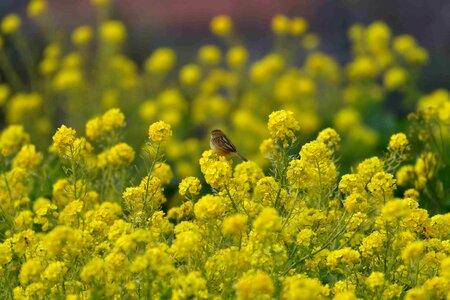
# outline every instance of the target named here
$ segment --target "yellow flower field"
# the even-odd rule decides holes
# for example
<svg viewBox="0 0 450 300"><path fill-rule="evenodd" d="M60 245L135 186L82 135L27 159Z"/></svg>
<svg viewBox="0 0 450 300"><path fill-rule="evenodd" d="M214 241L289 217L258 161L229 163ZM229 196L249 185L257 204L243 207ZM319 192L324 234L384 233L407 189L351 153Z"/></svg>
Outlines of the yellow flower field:
<svg viewBox="0 0 450 300"><path fill-rule="evenodd" d="M0 104L2 126L0 140L0 299L450 299L450 149L450 92L442 88L426 94L418 88L422 66L428 62L428 52L409 35L394 35L386 23L356 24L348 29L352 59L344 64L320 50L320 37L312 32L306 19L277 15L272 19L273 49L254 61L231 18L223 14L211 20L210 31L222 44L203 44L192 61L178 61L176 50L166 47L158 48L140 65L125 54L127 27L120 21L112 19L109 0L91 0L97 15L98 27L80 24L71 34L60 34L51 23L46 0L30 0L26 13L38 25L46 45L42 52L34 51L23 25L24 17L14 13L4 17L0 24ZM220 127L249 161L219 155L209 148L209 131ZM392 95L409 116L397 116L388 106Z"/></svg>

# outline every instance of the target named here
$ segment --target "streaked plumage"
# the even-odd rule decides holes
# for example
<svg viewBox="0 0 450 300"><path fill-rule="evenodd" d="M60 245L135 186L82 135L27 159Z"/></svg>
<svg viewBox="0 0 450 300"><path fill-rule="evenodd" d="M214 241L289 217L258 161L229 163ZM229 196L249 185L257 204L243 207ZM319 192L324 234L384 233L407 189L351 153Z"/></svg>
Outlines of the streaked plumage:
<svg viewBox="0 0 450 300"><path fill-rule="evenodd" d="M231 154L236 156L243 160L243 161L247 161L247 159L238 153L235 147L232 143L222 131L218 129L214 129L216 130L211 131L210 138L210 146L212 150L213 150L220 155L226 156Z"/></svg>

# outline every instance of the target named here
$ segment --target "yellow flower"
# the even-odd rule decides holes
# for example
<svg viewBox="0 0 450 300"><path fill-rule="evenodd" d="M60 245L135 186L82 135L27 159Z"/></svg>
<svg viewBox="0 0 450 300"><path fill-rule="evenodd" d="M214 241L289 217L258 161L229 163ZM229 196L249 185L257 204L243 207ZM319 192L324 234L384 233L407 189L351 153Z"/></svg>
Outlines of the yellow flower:
<svg viewBox="0 0 450 300"><path fill-rule="evenodd" d="M236 167L234 173L234 177L242 183L248 183L252 186L254 186L258 181L259 180L264 177L264 172L255 162L249 161L246 162L242 162L238 165Z"/></svg>
<svg viewBox="0 0 450 300"><path fill-rule="evenodd" d="M280 231L281 227L281 219L276 209L269 207L265 207L258 216L253 223L253 230L259 234L263 235L267 235L268 233Z"/></svg>
<svg viewBox="0 0 450 300"><path fill-rule="evenodd" d="M278 192L279 188L279 186L274 177L264 177L259 180L256 184L255 188L254 189L254 195L258 197L265 206L268 206L273 205L273 201L274 201L276 197L276 193Z"/></svg>
<svg viewBox="0 0 450 300"><path fill-rule="evenodd" d="M63 278L65 274L67 271L67 267L65 263L57 261L58 262L52 262L47 266L42 275L42 278L47 281L54 282L56 282Z"/></svg>
<svg viewBox="0 0 450 300"><path fill-rule="evenodd" d="M199 66L195 64L188 64L181 69L179 74L179 78L180 82L182 85L191 86L195 85L200 79L202 75L202 72Z"/></svg>
<svg viewBox="0 0 450 300"><path fill-rule="evenodd" d="M301 247L305 247L305 248L310 246L312 241L316 234L310 229L306 228L306 229L301 230L298 234L296 238L297 244L301 246Z"/></svg>
<svg viewBox="0 0 450 300"><path fill-rule="evenodd" d="M53 85L56 90L60 91L73 89L79 87L83 82L83 76L79 68L63 68L57 73L53 79Z"/></svg>
<svg viewBox="0 0 450 300"><path fill-rule="evenodd" d="M281 110L273 112L269 115L268 127L270 135L271 135L272 139L277 140L284 142L289 139L295 139L296 133L300 128L298 123L294 116L294 113L290 111Z"/></svg>
<svg viewBox="0 0 450 300"><path fill-rule="evenodd" d="M290 20L284 15L279 14L275 16L274 16L272 20L272 25L271 23L273 33L274 33L277 35L283 35L287 34L290 28Z"/></svg>
<svg viewBox="0 0 450 300"><path fill-rule="evenodd" d="M385 23L380 21L376 21L368 26L365 32L365 38L368 46L371 52L375 54L379 53L387 47L391 36L391 32L389 27Z"/></svg>
<svg viewBox="0 0 450 300"><path fill-rule="evenodd" d="M103 168L107 166L119 167L125 165L130 164L134 160L135 156L135 152L132 147L125 143L120 143L115 145L108 149L98 155L98 161L97 163L99 168Z"/></svg>
<svg viewBox="0 0 450 300"><path fill-rule="evenodd" d="M212 219L216 219L220 218L225 211L226 208L224 204L224 199L220 197L210 195L206 195L201 198L197 202L194 207L194 211L195 215L199 220Z"/></svg>
<svg viewBox="0 0 450 300"><path fill-rule="evenodd" d="M174 51L170 48L157 48L145 62L145 71L150 74L154 73L155 74L164 74L171 70L174 66L176 61L176 55Z"/></svg>
<svg viewBox="0 0 450 300"><path fill-rule="evenodd" d="M350 79L353 80L372 79L377 76L379 71L377 67L376 62L371 58L367 56L359 56L347 66L347 73Z"/></svg>
<svg viewBox="0 0 450 300"><path fill-rule="evenodd" d="M367 277L366 281L366 285L370 288L370 290L374 291L378 288L379 288L383 286L385 281L384 278L384 273L378 272L373 272Z"/></svg>
<svg viewBox="0 0 450 300"><path fill-rule="evenodd" d="M341 139L339 135L334 129L330 128L323 129L325 130L320 131L316 140L323 143L327 146L327 148L333 151L333 152L339 148L339 146Z"/></svg>
<svg viewBox="0 0 450 300"><path fill-rule="evenodd" d="M370 258L375 256L380 255L384 248L385 244L385 234L378 231L375 231L370 234L364 238L359 249L363 257L367 257Z"/></svg>
<svg viewBox="0 0 450 300"><path fill-rule="evenodd" d="M295 275L293 276L285 277L283 281L283 294L282 292L283 299L293 300L296 299L327 299L329 295L330 291L327 285L323 286L319 280L315 278L308 278L303 275Z"/></svg>
<svg viewBox="0 0 450 300"><path fill-rule="evenodd" d="M152 175L160 179L162 185L163 184L169 184L171 181L173 177L173 173L169 165L168 164L159 162L160 163L156 163L153 170Z"/></svg>
<svg viewBox="0 0 450 300"><path fill-rule="evenodd" d="M0 25L1 29L4 34L11 34L19 30L21 25L21 21L20 17L16 14L7 14L3 19Z"/></svg>
<svg viewBox="0 0 450 300"><path fill-rule="evenodd" d="M154 176L147 176L142 179L142 180L139 186L140 188L144 190L144 192L148 199L144 199L144 201L146 201L150 200L154 203L152 203L152 207L156 207L161 204L167 201L163 193L163 188L160 179Z"/></svg>
<svg viewBox="0 0 450 300"><path fill-rule="evenodd" d="M347 212L353 213L366 211L368 204L367 200L363 195L363 194L357 192L353 192L345 198L344 205L345 208Z"/></svg>
<svg viewBox="0 0 450 300"><path fill-rule="evenodd" d="M441 276L446 277L444 278L450 279L450 257L446 257L448 258L444 258L441 262L440 268L441 272Z"/></svg>
<svg viewBox="0 0 450 300"><path fill-rule="evenodd" d="M388 149L392 151L402 151L406 149L406 148L409 144L408 140L405 134L403 133L399 133L392 135L389 142Z"/></svg>
<svg viewBox="0 0 450 300"><path fill-rule="evenodd" d="M403 199L396 199L386 202L382 210L382 215L383 219L387 222L392 222L401 220L402 218L407 216L410 215L411 211L409 206L409 202L408 202Z"/></svg>
<svg viewBox="0 0 450 300"><path fill-rule="evenodd" d="M196 231L192 230L188 230L183 232L176 234L176 238L171 247L175 257L178 258L185 258L195 256L199 254L202 249L202 236Z"/></svg>
<svg viewBox="0 0 450 300"><path fill-rule="evenodd" d="M415 171L417 176L422 176L426 179L430 179L434 177L435 170L437 163L437 159L436 154L429 152L425 152L420 155L420 156L416 161L414 168Z"/></svg>
<svg viewBox="0 0 450 300"><path fill-rule="evenodd" d="M358 174L345 174L347 175L343 175L341 179L339 185L339 191L347 195L355 192L358 193L365 191L365 183L363 178Z"/></svg>
<svg viewBox="0 0 450 300"><path fill-rule="evenodd" d="M355 265L360 263L360 254L358 251L354 250L349 247L346 247L341 249L330 252L327 257L327 266L331 268L331 269L335 269L340 265L342 265L350 269Z"/></svg>
<svg viewBox="0 0 450 300"><path fill-rule="evenodd" d="M181 196L188 196L186 197L193 196L197 196L201 190L202 187L199 179L195 177L192 176L184 178L180 183L179 186L179 192Z"/></svg>
<svg viewBox="0 0 450 300"><path fill-rule="evenodd" d="M310 50L317 48L319 46L320 40L318 35L313 33L309 33L305 35L302 41L302 45L303 45L305 49Z"/></svg>
<svg viewBox="0 0 450 300"><path fill-rule="evenodd" d="M106 6L110 4L111 0L91 0L92 5L99 7L104 6Z"/></svg>
<svg viewBox="0 0 450 300"><path fill-rule="evenodd" d="M425 249L425 243L422 241L417 241L409 244L401 251L401 256L403 261L408 264L414 259L418 258L424 253Z"/></svg>
<svg viewBox="0 0 450 300"><path fill-rule="evenodd" d="M11 125L2 131L0 137L0 154L5 157L9 156L19 150L23 144L27 144L30 138L28 134L24 130L23 126L19 125Z"/></svg>
<svg viewBox="0 0 450 300"><path fill-rule="evenodd" d="M118 21L114 21L110 20L111 21L106 21L100 25L100 36L103 41L108 43L115 44L119 44L123 42L126 36L126 30L122 22Z"/></svg>
<svg viewBox="0 0 450 300"><path fill-rule="evenodd" d="M300 160L296 159L290 161L289 166L286 173L286 176L288 180L292 187L296 188L305 187L309 182L309 173L307 170L308 167L310 167L306 162L305 160Z"/></svg>
<svg viewBox="0 0 450 300"><path fill-rule="evenodd" d="M230 17L226 15L221 15L214 17L211 21L210 25L210 29L212 33L218 36L226 36L230 34L232 32L233 28L233 23Z"/></svg>
<svg viewBox="0 0 450 300"><path fill-rule="evenodd" d="M359 112L355 109L350 107L340 109L335 115L334 118L334 122L335 126L339 131L343 132L347 132L349 131L356 126L359 126L361 123L361 116Z"/></svg>
<svg viewBox="0 0 450 300"><path fill-rule="evenodd" d="M44 268L41 261L37 258L33 259L31 259L23 263L21 267L19 276L20 282L24 285L31 282L36 281L39 277Z"/></svg>
<svg viewBox="0 0 450 300"><path fill-rule="evenodd" d="M12 251L11 246L9 243L5 242L1 243L0 244L0 267L9 263L12 259Z"/></svg>
<svg viewBox="0 0 450 300"><path fill-rule="evenodd" d="M40 62L39 66L39 70L42 75L46 76L52 74L56 72L58 68L58 63L57 59L53 58L45 58Z"/></svg>
<svg viewBox="0 0 450 300"><path fill-rule="evenodd" d="M78 46L83 46L87 44L91 41L93 36L93 32L91 27L87 25L86 25L78 27L74 30L72 34L71 39L73 43L74 44Z"/></svg>
<svg viewBox="0 0 450 300"><path fill-rule="evenodd" d="M41 96L37 93L31 93L27 94L23 93L19 93L10 98L7 108L7 119L9 123L19 123L23 122L32 114L42 106L43 101Z"/></svg>
<svg viewBox="0 0 450 300"><path fill-rule="evenodd" d="M123 128L125 125L125 118L123 113L117 108L113 108L104 113L101 119L102 119L102 125L104 130L106 131L110 131L116 129Z"/></svg>
<svg viewBox="0 0 450 300"><path fill-rule="evenodd" d="M33 0L29 2L27 9L28 16L32 17L36 17L42 15L42 14L47 8L47 1L45 0Z"/></svg>
<svg viewBox="0 0 450 300"><path fill-rule="evenodd" d="M248 219L246 215L239 214L235 214L228 217L224 219L222 226L222 231L225 235L232 236L239 236L247 231L247 221Z"/></svg>
<svg viewBox="0 0 450 300"><path fill-rule="evenodd" d="M394 37L393 42L393 48L397 53L401 54L405 54L409 51L416 47L416 41L413 36L408 35L404 34L406 35L401 35Z"/></svg>
<svg viewBox="0 0 450 300"><path fill-rule="evenodd" d="M73 129L64 125L62 125L53 136L52 138L53 142L53 146L57 152L58 151L61 154L65 155L69 147L70 148L74 144L76 137L76 131Z"/></svg>
<svg viewBox="0 0 450 300"><path fill-rule="evenodd" d="M273 140L270 138L263 140L263 141L259 147L259 149L262 155L267 158L270 158L275 149L275 146Z"/></svg>
<svg viewBox="0 0 450 300"><path fill-rule="evenodd" d="M431 298L442 299L449 295L450 288L450 284L446 278L435 276L425 281L423 285L423 289L428 293L428 295L433 296L435 296Z"/></svg>
<svg viewBox="0 0 450 300"><path fill-rule="evenodd" d="M240 278L237 282L235 286L236 291L237 299L243 300L258 299L271 299L274 291L274 286L272 281L269 275L262 271L258 270L253 272L249 272Z"/></svg>
<svg viewBox="0 0 450 300"><path fill-rule="evenodd" d="M168 140L172 135L172 133L171 126L163 121L159 121L154 123L149 127L149 137L152 142L159 144Z"/></svg>
<svg viewBox="0 0 450 300"><path fill-rule="evenodd" d="M287 178L293 187L299 187L306 188L309 190L322 190L325 186L334 184L336 177L336 169L331 159L331 151L327 148L325 144L318 141L313 141L302 146L300 153L301 160L291 160L286 174Z"/></svg>
<svg viewBox="0 0 450 300"><path fill-rule="evenodd" d="M362 180L366 183L371 180L372 177L377 173L383 172L384 162L377 157L374 157L363 160L361 163L358 164L357 168L357 172L361 177ZM390 174L383 174L379 174L380 179L381 179L386 175L386 178L390 177Z"/></svg>
<svg viewBox="0 0 450 300"><path fill-rule="evenodd" d="M342 292L336 293L334 297L333 296L333 300L356 300L358 299L354 292L352 291L344 291Z"/></svg>
<svg viewBox="0 0 450 300"><path fill-rule="evenodd" d="M19 167L27 169L34 169L41 163L43 156L41 153L37 152L34 145L24 145L14 158L12 162L13 167Z"/></svg>
<svg viewBox="0 0 450 300"><path fill-rule="evenodd" d="M181 275L176 278L176 282L174 286L174 289L172 293L172 299L208 299L207 281L202 277L202 273L197 271L193 271L188 273L187 275Z"/></svg>
<svg viewBox="0 0 450 300"><path fill-rule="evenodd" d="M220 189L224 187L229 181L231 177L232 170L231 169L230 163L224 156L220 156L216 154L212 149L207 151L203 152L202 156L199 161L202 173L204 174L206 182L214 189Z"/></svg>
<svg viewBox="0 0 450 300"><path fill-rule="evenodd" d="M296 36L300 36L307 31L308 27L308 23L304 18L298 17L296 17L290 20L289 29L291 35Z"/></svg>
<svg viewBox="0 0 450 300"><path fill-rule="evenodd" d="M395 180L392 174L387 173L383 172L377 172L371 179L367 186L368 190L372 193L373 196L378 197L384 198L385 200L389 199L392 195L394 190L396 189Z"/></svg>
<svg viewBox="0 0 450 300"><path fill-rule="evenodd" d="M10 88L5 84L0 84L0 106L2 106L7 100L10 94Z"/></svg>
<svg viewBox="0 0 450 300"><path fill-rule="evenodd" d="M236 68L236 69L241 67L246 63L248 58L248 54L247 49L241 46L234 46L229 49L226 56L227 64L232 68Z"/></svg>
<svg viewBox="0 0 450 300"><path fill-rule="evenodd" d="M131 212L136 211L142 211L144 205L145 189L144 189L140 187L127 187L124 192L123 191L122 197L127 207Z"/></svg>
<svg viewBox="0 0 450 300"><path fill-rule="evenodd" d="M80 276L81 280L85 282L85 283L96 282L103 282L106 278L107 274L106 269L106 264L104 260L100 258L96 257L92 259L81 269Z"/></svg>
<svg viewBox="0 0 450 300"><path fill-rule="evenodd" d="M387 90L393 91L399 89L405 85L408 75L404 68L398 67L393 67L388 70L387 71L384 76L383 83Z"/></svg>
<svg viewBox="0 0 450 300"><path fill-rule="evenodd" d="M311 79L306 77L302 77L298 79L296 83L297 87L297 91L299 92L301 96L308 97L313 97L316 93L316 86L315 82Z"/></svg>
<svg viewBox="0 0 450 300"><path fill-rule="evenodd" d="M419 99L418 110L419 114L427 121L435 118L444 122L448 124L450 120L450 94L448 90L443 89L439 89L427 95L426 95Z"/></svg>
<svg viewBox="0 0 450 300"><path fill-rule="evenodd" d="M217 46L213 45L206 45L202 47L201 47L198 52L198 58L201 63L211 66L219 64L221 60L222 54L220 50Z"/></svg>
<svg viewBox="0 0 450 300"><path fill-rule="evenodd" d="M158 111L158 107L156 101L152 100L143 101L139 108L138 112L141 119L146 122L150 122L154 121Z"/></svg>

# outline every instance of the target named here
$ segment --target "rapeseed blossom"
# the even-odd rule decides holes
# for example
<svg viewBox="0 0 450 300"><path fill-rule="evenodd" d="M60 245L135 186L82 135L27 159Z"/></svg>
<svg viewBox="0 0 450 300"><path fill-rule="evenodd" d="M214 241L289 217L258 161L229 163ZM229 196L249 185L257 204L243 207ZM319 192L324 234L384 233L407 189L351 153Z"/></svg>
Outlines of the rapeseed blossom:
<svg viewBox="0 0 450 300"><path fill-rule="evenodd" d="M153 123L149 128L149 136L150 140L158 144L163 142L167 140L172 136L172 132L171 127L170 125L162 121L158 121L160 122Z"/></svg>

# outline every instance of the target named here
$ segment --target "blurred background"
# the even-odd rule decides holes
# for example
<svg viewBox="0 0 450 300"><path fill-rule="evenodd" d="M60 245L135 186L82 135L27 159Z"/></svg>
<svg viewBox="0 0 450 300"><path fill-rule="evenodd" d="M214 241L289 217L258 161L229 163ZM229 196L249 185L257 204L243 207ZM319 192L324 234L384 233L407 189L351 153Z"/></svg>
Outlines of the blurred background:
<svg viewBox="0 0 450 300"><path fill-rule="evenodd" d="M339 62L344 63L349 60L349 42L345 35L352 24L361 23L366 25L377 20L385 21L394 34L409 34L415 37L420 45L428 50L430 59L428 64L423 69L420 89L430 91L438 87L445 88L450 87L450 2L446 0L413 0L409 1L397 0L368 1L364 0L317 0L313 1L297 0L274 1L270 0L250 0L246 1L234 0L214 2L203 0L133 0L129 1L112 1L112 18L124 21L128 29L128 36L125 52L139 63L145 60L149 53L160 46L168 46L176 49L181 62L194 58L199 45L208 42L216 42L214 37L210 34L208 24L213 17L219 14L229 14L236 25L237 31L243 36L250 51L251 58L259 59L272 43L273 36L270 31L270 21L275 14L280 13L291 17L300 16L310 21L310 30L318 34L321 39L319 49L335 57ZM81 24L95 25L95 11L88 0L65 1L48 0L51 20L67 33ZM12 12L25 15L28 0L0 0L0 17ZM32 26L26 28L33 31Z"/></svg>

